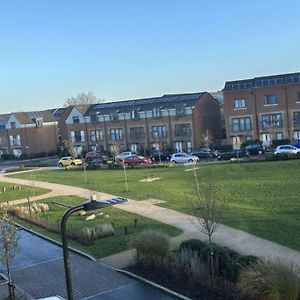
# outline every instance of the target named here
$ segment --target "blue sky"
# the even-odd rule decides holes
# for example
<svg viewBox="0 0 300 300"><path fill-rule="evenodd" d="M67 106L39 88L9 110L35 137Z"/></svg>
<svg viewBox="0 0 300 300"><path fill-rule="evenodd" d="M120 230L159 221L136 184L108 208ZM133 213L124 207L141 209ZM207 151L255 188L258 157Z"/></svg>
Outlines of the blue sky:
<svg viewBox="0 0 300 300"><path fill-rule="evenodd" d="M27 110L37 110L62 106L66 98L90 91L107 101L156 96L166 93L178 93L202 91L214 91L222 89L225 81L257 76L300 71L300 1L245 1L163 0L74 0L70 1L42 0L0 0L0 113Z"/></svg>

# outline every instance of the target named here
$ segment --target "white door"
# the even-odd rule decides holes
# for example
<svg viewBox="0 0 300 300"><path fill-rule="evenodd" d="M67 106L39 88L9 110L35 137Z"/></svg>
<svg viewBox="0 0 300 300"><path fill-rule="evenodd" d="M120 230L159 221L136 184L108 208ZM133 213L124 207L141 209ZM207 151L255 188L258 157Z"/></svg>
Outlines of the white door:
<svg viewBox="0 0 300 300"><path fill-rule="evenodd" d="M131 144L130 148L131 150L132 151L137 153L137 144Z"/></svg>
<svg viewBox="0 0 300 300"><path fill-rule="evenodd" d="M270 147L271 141L271 137L270 133L263 133L262 136L262 142L264 145L268 147L269 145Z"/></svg>
<svg viewBox="0 0 300 300"><path fill-rule="evenodd" d="M192 142L188 142L186 143L187 147L187 151L188 153L192 152Z"/></svg>
<svg viewBox="0 0 300 300"><path fill-rule="evenodd" d="M241 140L239 136L234 136L233 139L233 149L236 150L240 149L241 145Z"/></svg>
<svg viewBox="0 0 300 300"><path fill-rule="evenodd" d="M300 131L294 131L294 139L296 140L300 140Z"/></svg>
<svg viewBox="0 0 300 300"><path fill-rule="evenodd" d="M182 151L182 142L176 142L175 146L176 150L177 153L181 153Z"/></svg>

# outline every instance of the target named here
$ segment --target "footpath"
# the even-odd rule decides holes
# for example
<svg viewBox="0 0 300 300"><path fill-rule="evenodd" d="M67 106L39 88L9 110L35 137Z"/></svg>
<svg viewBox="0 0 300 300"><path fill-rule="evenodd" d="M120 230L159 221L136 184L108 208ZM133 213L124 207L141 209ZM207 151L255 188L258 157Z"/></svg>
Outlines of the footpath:
<svg viewBox="0 0 300 300"><path fill-rule="evenodd" d="M242 231L220 224L219 224L212 240L220 245L230 248L244 255L252 255L269 260L279 260L286 263L294 263L300 267L300 252L267 240L263 239ZM177 247L181 241L190 238L197 238L203 240L207 240L206 235L199 230L196 225L198 221L195 217L173 210L157 206L153 201L137 201L129 198L127 203L120 204L115 206L116 208L137 214L181 229L184 232L180 235L171 239L171 244L173 248ZM32 201L59 196L73 195L88 199L91 195L91 191L86 189L73 186L37 181L34 182L36 187L49 189L51 192L31 198ZM134 259L134 254L133 250L129 250L101 259L101 261L115 268L122 268L131 264ZM0 181L10 183L24 185L32 185L32 181L7 177L1 174ZM104 200L117 196L106 193L95 192L97 199ZM27 201L27 199L20 199L15 201L11 201L11 203L19 204Z"/></svg>

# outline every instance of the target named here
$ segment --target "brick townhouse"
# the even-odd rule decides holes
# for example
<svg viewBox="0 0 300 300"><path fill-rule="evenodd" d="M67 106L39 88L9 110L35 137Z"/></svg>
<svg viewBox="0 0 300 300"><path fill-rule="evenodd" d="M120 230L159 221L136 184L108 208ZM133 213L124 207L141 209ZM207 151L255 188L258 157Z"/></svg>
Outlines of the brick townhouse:
<svg viewBox="0 0 300 300"><path fill-rule="evenodd" d="M288 74L274 75L234 81L227 81L223 90L224 96L224 114L227 138L227 143L235 145L245 141L254 140L260 140L267 146L271 145L273 140L284 140L282 139L295 140L300 139L300 73L292 73Z"/></svg>
<svg viewBox="0 0 300 300"><path fill-rule="evenodd" d="M128 149L142 153L156 149L168 149L171 151L189 151L193 148L202 146L205 136L216 140L220 138L222 130L221 128L220 105L218 101L205 91L201 93L179 94L172 94L159 97L96 104L88 106L73 106L60 112L61 116L59 121L60 135L62 140L71 140L78 155L83 149L87 150L108 151L113 152Z"/></svg>
<svg viewBox="0 0 300 300"><path fill-rule="evenodd" d="M13 155L16 157L20 157L21 155L34 156L38 154L42 154L46 155L55 153L57 148L57 123L48 109L44 111L24 112L19 112L8 114L4 114L0 115L0 154Z"/></svg>

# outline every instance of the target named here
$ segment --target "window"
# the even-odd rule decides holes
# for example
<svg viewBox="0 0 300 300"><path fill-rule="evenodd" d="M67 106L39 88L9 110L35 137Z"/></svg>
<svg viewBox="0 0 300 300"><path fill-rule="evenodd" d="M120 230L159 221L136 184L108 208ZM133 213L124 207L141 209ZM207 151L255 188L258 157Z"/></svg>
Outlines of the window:
<svg viewBox="0 0 300 300"><path fill-rule="evenodd" d="M265 96L265 100L264 105L273 105L278 104L277 95L275 94L271 94L273 95L267 95Z"/></svg>
<svg viewBox="0 0 300 300"><path fill-rule="evenodd" d="M294 125L300 125L300 111L296 111L298 112L293 112L293 121Z"/></svg>
<svg viewBox="0 0 300 300"><path fill-rule="evenodd" d="M43 125L43 118L36 118L35 120L37 128L38 127L42 127Z"/></svg>
<svg viewBox="0 0 300 300"><path fill-rule="evenodd" d="M20 135L11 135L10 138L10 145L13 146L20 146L21 144L21 142Z"/></svg>
<svg viewBox="0 0 300 300"><path fill-rule="evenodd" d="M72 120L73 118L73 123L80 123L80 121L79 116L73 116Z"/></svg>
<svg viewBox="0 0 300 300"><path fill-rule="evenodd" d="M131 127L130 130L130 138L135 139L144 139L145 137L144 127L140 126L142 127Z"/></svg>
<svg viewBox="0 0 300 300"><path fill-rule="evenodd" d="M118 113L112 113L111 116L111 120L114 121L118 121L119 119Z"/></svg>
<svg viewBox="0 0 300 300"><path fill-rule="evenodd" d="M153 107L152 114L153 112L153 117L156 117L157 118L162 116L161 108L157 107L155 107L154 109Z"/></svg>
<svg viewBox="0 0 300 300"><path fill-rule="evenodd" d="M167 136L167 132L166 125L161 125L159 126L152 126L152 138L166 138Z"/></svg>
<svg viewBox="0 0 300 300"><path fill-rule="evenodd" d="M131 119L139 119L139 115L138 110L132 110L131 113Z"/></svg>
<svg viewBox="0 0 300 300"><path fill-rule="evenodd" d="M299 130L295 130L297 131L294 131L294 139L296 140L300 140L300 131Z"/></svg>
<svg viewBox="0 0 300 300"><path fill-rule="evenodd" d="M182 142L176 142L175 145L176 152L181 153L182 151Z"/></svg>
<svg viewBox="0 0 300 300"><path fill-rule="evenodd" d="M263 128L278 127L282 127L282 114L280 113L276 113L278 114L268 114L262 115L262 126Z"/></svg>
<svg viewBox="0 0 300 300"><path fill-rule="evenodd" d="M103 133L102 129L98 130L91 130L90 133L90 137L92 142L103 141L104 139Z"/></svg>
<svg viewBox="0 0 300 300"><path fill-rule="evenodd" d="M246 141L252 141L253 139L251 135L247 135L246 137Z"/></svg>
<svg viewBox="0 0 300 300"><path fill-rule="evenodd" d="M276 140L283 140L283 133L281 132L276 132Z"/></svg>
<svg viewBox="0 0 300 300"><path fill-rule="evenodd" d="M84 142L85 142L85 135L84 131L72 131L70 132L71 136L71 140L73 143Z"/></svg>
<svg viewBox="0 0 300 300"><path fill-rule="evenodd" d="M187 151L188 153L192 152L192 142L190 141L189 140L186 144Z"/></svg>
<svg viewBox="0 0 300 300"><path fill-rule="evenodd" d="M296 101L296 102L300 102L300 92L297 92Z"/></svg>
<svg viewBox="0 0 300 300"><path fill-rule="evenodd" d="M179 107L181 108L176 108L176 115L179 116L184 116L185 114L185 108L183 107Z"/></svg>
<svg viewBox="0 0 300 300"><path fill-rule="evenodd" d="M16 122L10 122L10 125L12 129L15 129L16 127Z"/></svg>
<svg viewBox="0 0 300 300"><path fill-rule="evenodd" d="M123 133L122 128L117 128L113 129L110 129L110 136L111 140L122 140L123 138Z"/></svg>
<svg viewBox="0 0 300 300"><path fill-rule="evenodd" d="M183 124L175 124L175 136L178 137L187 136L187 137L191 136L191 127L190 123L185 123Z"/></svg>
<svg viewBox="0 0 300 300"><path fill-rule="evenodd" d="M250 117L244 117L240 118L233 118L232 121L232 131L235 132L244 131L248 131L252 130L251 119Z"/></svg>
<svg viewBox="0 0 300 300"><path fill-rule="evenodd" d="M234 108L237 109L246 108L246 103L245 99L235 99L234 102Z"/></svg>
<svg viewBox="0 0 300 300"><path fill-rule="evenodd" d="M1 137L0 135L0 144L5 144L5 137Z"/></svg>

